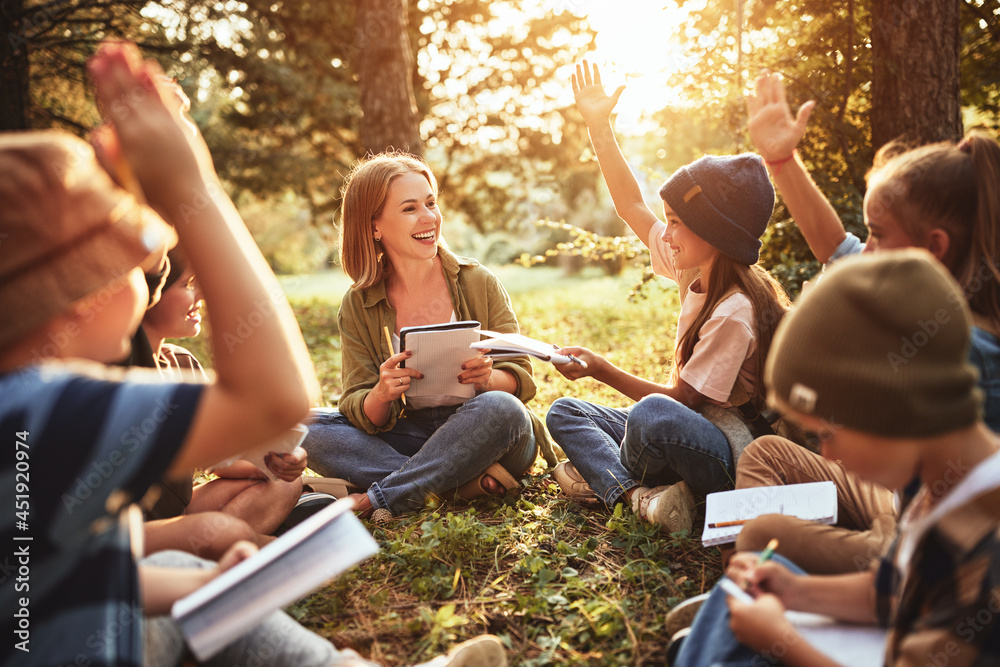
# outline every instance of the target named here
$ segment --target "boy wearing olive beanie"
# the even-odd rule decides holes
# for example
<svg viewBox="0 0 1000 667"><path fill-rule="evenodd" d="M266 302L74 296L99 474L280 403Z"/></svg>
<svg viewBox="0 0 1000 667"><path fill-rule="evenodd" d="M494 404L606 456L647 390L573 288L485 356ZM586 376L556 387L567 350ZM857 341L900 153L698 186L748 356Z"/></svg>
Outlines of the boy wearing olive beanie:
<svg viewBox="0 0 1000 667"><path fill-rule="evenodd" d="M731 560L728 575L749 589L756 599L748 603L732 600L717 588L702 608L682 648L677 665L759 664L760 655L781 645L783 665L836 664L801 636L783 614L784 608L827 614L846 622L888 626L885 664L998 664L1000 649L1000 441L982 422L975 370L966 361L971 319L960 287L928 252L913 249L860 256L835 265L778 329L765 375L770 400L807 428L821 434L824 457L840 459L844 467L875 483L898 490L919 479L919 490L902 511L899 535L876 568L856 573L826 576L795 575L779 558L759 565L756 555L741 552Z"/></svg>

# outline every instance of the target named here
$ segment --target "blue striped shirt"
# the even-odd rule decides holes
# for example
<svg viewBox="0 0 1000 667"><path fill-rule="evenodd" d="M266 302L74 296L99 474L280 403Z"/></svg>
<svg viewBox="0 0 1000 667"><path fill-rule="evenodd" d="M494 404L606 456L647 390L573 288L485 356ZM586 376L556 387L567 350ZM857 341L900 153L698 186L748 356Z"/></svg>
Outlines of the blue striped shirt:
<svg viewBox="0 0 1000 667"><path fill-rule="evenodd" d="M13 627L0 647L1 665L142 665L142 622L136 563L130 543L127 508L165 473L185 439L204 386L191 384L164 384L155 371L119 372L84 363L80 368L63 365L31 366L0 376L0 437L6 442L0 457L0 549L0 608Z"/></svg>

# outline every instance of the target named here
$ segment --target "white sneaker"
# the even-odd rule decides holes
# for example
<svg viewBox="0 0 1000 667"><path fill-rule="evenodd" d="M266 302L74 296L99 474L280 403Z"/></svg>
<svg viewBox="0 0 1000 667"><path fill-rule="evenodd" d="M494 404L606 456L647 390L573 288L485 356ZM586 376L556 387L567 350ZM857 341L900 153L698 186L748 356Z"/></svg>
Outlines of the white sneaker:
<svg viewBox="0 0 1000 667"><path fill-rule="evenodd" d="M663 531L670 533L692 529L694 512L696 501L693 493L687 483L682 481L676 484L656 487L651 489L646 487L639 487L632 497L632 507L634 512L643 519L660 526Z"/></svg>
<svg viewBox="0 0 1000 667"><path fill-rule="evenodd" d="M413 667L507 667L508 663L504 647L498 638L492 635L480 635L455 646L445 655L439 656L427 662Z"/></svg>

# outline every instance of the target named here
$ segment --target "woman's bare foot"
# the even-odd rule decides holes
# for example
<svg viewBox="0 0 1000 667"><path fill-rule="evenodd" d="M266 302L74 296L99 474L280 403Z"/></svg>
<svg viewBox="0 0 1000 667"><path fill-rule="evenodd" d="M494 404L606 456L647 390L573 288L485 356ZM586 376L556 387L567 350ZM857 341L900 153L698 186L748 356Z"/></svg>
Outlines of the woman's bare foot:
<svg viewBox="0 0 1000 667"><path fill-rule="evenodd" d="M506 494L506 490L499 481L489 475L483 475L480 483L489 495L498 496L503 496Z"/></svg>

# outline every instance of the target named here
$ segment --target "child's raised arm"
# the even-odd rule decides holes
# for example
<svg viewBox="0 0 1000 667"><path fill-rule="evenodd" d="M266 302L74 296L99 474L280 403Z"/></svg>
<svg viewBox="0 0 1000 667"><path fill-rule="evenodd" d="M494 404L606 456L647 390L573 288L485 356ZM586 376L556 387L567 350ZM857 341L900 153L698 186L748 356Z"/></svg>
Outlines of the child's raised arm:
<svg viewBox="0 0 1000 667"><path fill-rule="evenodd" d="M90 63L90 73L100 98L115 128L121 149L134 171L149 203L177 228L207 302L217 381L206 388L183 448L173 462L171 472L180 473L211 465L251 447L270 441L302 419L319 394L312 364L296 321L280 287L210 165L199 165L192 143L202 141L181 124L177 113L162 99L157 80L163 75L155 63L143 63L133 44L105 44Z"/></svg>
<svg viewBox="0 0 1000 667"><path fill-rule="evenodd" d="M598 66L594 63L592 73L588 61L584 60L582 65L578 64L572 82L576 104L584 118L606 183L612 196L617 214L624 220L643 243L648 246L649 232L658 219L656 215L645 203L640 188L617 143L610 121L610 115L625 86L621 86L609 97L604 91Z"/></svg>
<svg viewBox="0 0 1000 667"><path fill-rule="evenodd" d="M775 185L780 192L789 211L815 256L822 263L826 263L846 236L842 222L834 209L813 181L797 154L796 148L804 134L815 102L806 102L793 119L780 75L765 73L756 80L756 91L747 98L749 132L754 145L769 167Z"/></svg>

